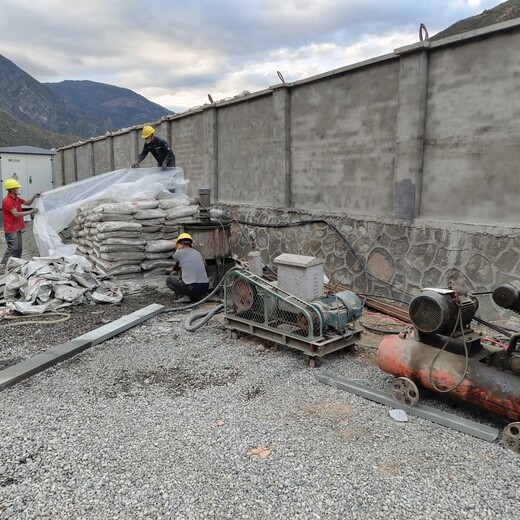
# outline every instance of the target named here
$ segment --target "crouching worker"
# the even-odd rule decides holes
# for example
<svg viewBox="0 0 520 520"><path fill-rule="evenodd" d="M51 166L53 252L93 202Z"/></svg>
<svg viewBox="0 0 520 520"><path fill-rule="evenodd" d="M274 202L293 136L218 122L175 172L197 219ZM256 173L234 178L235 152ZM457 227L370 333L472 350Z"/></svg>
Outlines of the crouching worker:
<svg viewBox="0 0 520 520"><path fill-rule="evenodd" d="M205 262L200 252L193 248L193 238L187 233L181 233L177 239L176 244L176 251L173 256L174 260L173 272L181 270L181 277L171 275L167 277L166 282L167 286L174 292L181 297L178 301L183 303L200 301L207 293L209 286L209 282L205 267Z"/></svg>
<svg viewBox="0 0 520 520"><path fill-rule="evenodd" d="M18 196L20 185L16 179L11 178L4 181L4 189L7 190L7 195L2 201L2 214L4 225L4 230L7 247L5 252L0 262L0 273L4 272L7 261L10 257L21 258L22 254L22 231L25 229L24 216L36 214L38 210L36 208L28 210L22 210L22 204L27 205L31 205L36 198L40 197L39 192L26 201Z"/></svg>

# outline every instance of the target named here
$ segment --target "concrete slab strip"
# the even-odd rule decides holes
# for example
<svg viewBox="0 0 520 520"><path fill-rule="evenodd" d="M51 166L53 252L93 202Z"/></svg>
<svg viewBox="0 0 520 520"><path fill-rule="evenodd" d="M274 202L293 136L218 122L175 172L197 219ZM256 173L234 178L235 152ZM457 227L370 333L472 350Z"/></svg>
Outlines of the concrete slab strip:
<svg viewBox="0 0 520 520"><path fill-rule="evenodd" d="M389 394L360 384L354 380L350 380L337 375L325 374L319 374L315 377L323 383L368 399L390 407L404 410L408 414L414 415L487 441L492 442L498 438L499 432L497 429L438 410L419 404L412 407L396 403Z"/></svg>
<svg viewBox="0 0 520 520"><path fill-rule="evenodd" d="M29 359L0 371L0 391L73 356L81 352L137 325L161 313L165 306L152 304L87 333L74 339L50 349Z"/></svg>

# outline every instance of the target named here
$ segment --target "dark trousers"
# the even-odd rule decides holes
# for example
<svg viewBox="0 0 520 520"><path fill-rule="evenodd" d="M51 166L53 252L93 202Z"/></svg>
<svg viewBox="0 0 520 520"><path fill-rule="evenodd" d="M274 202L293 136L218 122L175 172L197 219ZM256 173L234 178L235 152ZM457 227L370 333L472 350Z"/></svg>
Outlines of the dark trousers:
<svg viewBox="0 0 520 520"><path fill-rule="evenodd" d="M22 252L22 231L18 231L13 233L5 233L5 238L7 246L6 250L0 262L1 265L6 264L10 257L21 258Z"/></svg>
<svg viewBox="0 0 520 520"><path fill-rule="evenodd" d="M191 301L198 301L203 298L206 294L209 287L209 283L201 283L185 284L183 280L179 277L171 275L166 278L166 285L174 292L179 295L184 296L188 296Z"/></svg>

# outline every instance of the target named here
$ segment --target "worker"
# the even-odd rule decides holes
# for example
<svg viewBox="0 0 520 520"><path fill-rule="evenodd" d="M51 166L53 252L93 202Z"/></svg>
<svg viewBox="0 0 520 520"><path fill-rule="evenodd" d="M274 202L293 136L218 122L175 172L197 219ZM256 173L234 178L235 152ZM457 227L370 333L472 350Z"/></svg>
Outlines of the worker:
<svg viewBox="0 0 520 520"><path fill-rule="evenodd" d="M173 272L181 271L181 277L171 275L167 277L166 282L167 286L179 296L182 297L177 301L183 303L200 301L208 291L209 286L209 282L205 268L206 264L200 252L193 248L193 238L187 233L181 233L176 240L176 251L173 256L174 260Z"/></svg>
<svg viewBox="0 0 520 520"><path fill-rule="evenodd" d="M176 167L175 159L175 155L169 144L164 140L156 136L154 130L151 126L145 125L142 130L142 138L146 140L142 151L135 162L132 165L133 168L138 167L139 165L146 157L150 153L156 158L158 167L162 167L163 170L169 167Z"/></svg>
<svg viewBox="0 0 520 520"><path fill-rule="evenodd" d="M9 257L21 258L22 252L22 232L25 228L24 217L28 215L33 215L39 212L37 208L22 210L22 204L30 206L36 198L40 198L40 193L37 193L27 201L18 196L20 185L16 179L11 178L4 181L4 189L7 190L7 195L2 202L2 214L4 226L4 231L7 247L0 263L0 272L4 271Z"/></svg>

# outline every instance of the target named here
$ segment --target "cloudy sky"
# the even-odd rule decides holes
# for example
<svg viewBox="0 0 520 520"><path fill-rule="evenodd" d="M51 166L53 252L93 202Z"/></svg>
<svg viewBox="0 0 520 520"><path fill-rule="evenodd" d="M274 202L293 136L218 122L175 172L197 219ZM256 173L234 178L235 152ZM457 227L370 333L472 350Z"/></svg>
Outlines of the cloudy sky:
<svg viewBox="0 0 520 520"><path fill-rule="evenodd" d="M392 52L395 48L419 42L419 25L424 22L431 36L456 22L499 4L501 0L155 0L151 2L130 0L0 0L0 53L40 82L57 82L65 80L90 80L128 88L163 106L178 112L206 103L210 93L215 101L247 91L254 92L279 83L278 70L288 83Z"/></svg>

